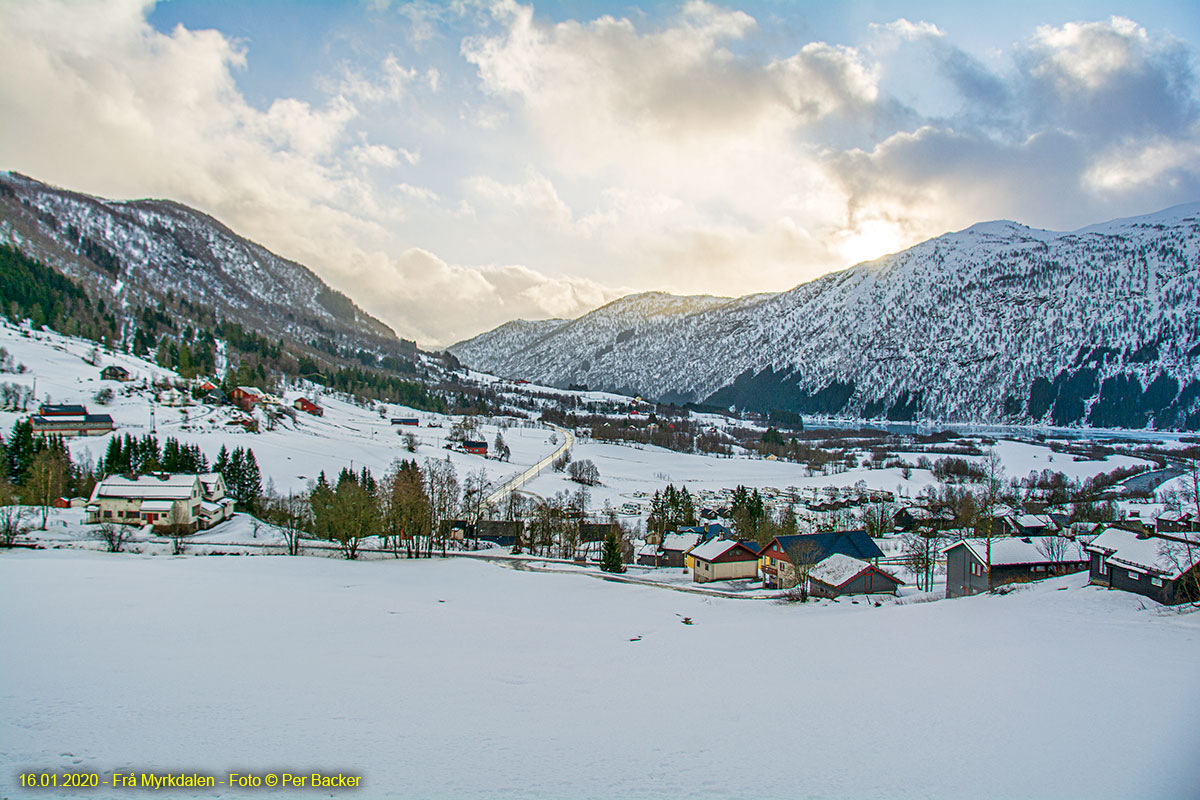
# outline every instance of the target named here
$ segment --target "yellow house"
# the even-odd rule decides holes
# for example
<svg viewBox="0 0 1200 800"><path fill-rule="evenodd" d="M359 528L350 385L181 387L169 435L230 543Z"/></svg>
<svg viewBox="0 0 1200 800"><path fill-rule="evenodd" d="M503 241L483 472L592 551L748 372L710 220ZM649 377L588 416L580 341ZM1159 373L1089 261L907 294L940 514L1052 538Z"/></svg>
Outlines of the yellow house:
<svg viewBox="0 0 1200 800"><path fill-rule="evenodd" d="M692 549L689 554L693 565L692 570L693 580L698 583L722 580L757 578L758 554L748 546L737 541L724 539L713 539Z"/></svg>

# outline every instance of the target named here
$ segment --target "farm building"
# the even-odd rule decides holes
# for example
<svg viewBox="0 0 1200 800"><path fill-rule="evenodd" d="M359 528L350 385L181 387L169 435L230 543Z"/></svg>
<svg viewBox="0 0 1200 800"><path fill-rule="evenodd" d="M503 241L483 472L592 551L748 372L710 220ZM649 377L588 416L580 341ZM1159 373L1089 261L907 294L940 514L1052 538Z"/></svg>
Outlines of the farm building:
<svg viewBox="0 0 1200 800"><path fill-rule="evenodd" d="M488 453L488 445L486 441L480 440L464 440L462 444L463 451L468 453L486 456Z"/></svg>
<svg viewBox="0 0 1200 800"><path fill-rule="evenodd" d="M266 401L266 394L261 390L256 387L240 386L233 388L229 393L229 400L244 410L249 410L255 406L260 405Z"/></svg>
<svg viewBox="0 0 1200 800"><path fill-rule="evenodd" d="M39 413L29 417L33 436L60 436L65 437L103 435L113 431L115 427L111 416L104 414L89 414L83 405L40 404Z"/></svg>
<svg viewBox="0 0 1200 800"><path fill-rule="evenodd" d="M970 595L986 591L1007 583L1024 582L1077 572L1087 568L1088 559L1079 543L1062 536L1035 536L994 538L991 543L991 579L989 584L988 574L987 543L985 539L963 539L943 549L947 565L946 597L950 598Z"/></svg>
<svg viewBox="0 0 1200 800"><path fill-rule="evenodd" d="M395 418L391 418L390 422L392 425L415 426L419 426L419 418L415 417L399 417Z"/></svg>
<svg viewBox="0 0 1200 800"><path fill-rule="evenodd" d="M809 573L809 593L815 596L834 598L845 595L862 594L894 594L903 581L863 560L839 553L830 556L819 563Z"/></svg>
<svg viewBox="0 0 1200 800"><path fill-rule="evenodd" d="M101 369L100 376L102 380L111 380L124 382L132 380L132 377L128 370L123 367L115 365L111 365Z"/></svg>
<svg viewBox="0 0 1200 800"><path fill-rule="evenodd" d="M57 404L41 403L39 407L38 415L45 417L73 417L85 415L87 411L85 406L74 404Z"/></svg>
<svg viewBox="0 0 1200 800"><path fill-rule="evenodd" d="M314 402L306 398L300 397L293 404L293 408L315 416L323 416L324 412L322 407L318 405Z"/></svg>

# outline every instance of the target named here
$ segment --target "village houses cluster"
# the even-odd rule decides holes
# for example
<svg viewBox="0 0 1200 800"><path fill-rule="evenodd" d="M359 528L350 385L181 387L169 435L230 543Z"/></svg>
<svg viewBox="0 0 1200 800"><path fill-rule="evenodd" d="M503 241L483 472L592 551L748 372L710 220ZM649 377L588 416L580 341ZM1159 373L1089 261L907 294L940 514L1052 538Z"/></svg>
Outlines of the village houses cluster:
<svg viewBox="0 0 1200 800"><path fill-rule="evenodd" d="M1092 584L1138 593L1168 605L1195 598L1200 559L1200 519L1185 511L1164 512L1151 527L1137 520L1094 525L1070 524L1065 515L1020 513L998 513L991 522L992 537L980 538L973 531L942 529L937 561L945 567L945 596L951 598L991 591L1003 586L1087 570ZM626 560L641 567L686 570L697 584L728 581L759 582L766 589L795 590L807 596L834 598L845 595L894 595L905 583L896 573L903 559L886 555L866 530L839 530L776 536L764 544L738 539L710 513L702 513L703 524L668 532L656 541L628 549ZM208 529L232 517L234 506L219 472L199 474L110 475L98 483L87 501L62 499L57 506L85 505L88 524L112 523L191 532ZM104 435L115 430L111 415L90 413L84 405L46 403L28 417L34 435L66 437ZM232 404L248 415L258 408L281 408L284 401L253 386L236 386L226 395L217 385L200 377L188 388L167 387L156 398L165 405L188 404L191 395L202 395L204 402ZM893 494L859 488L789 491L787 497L773 498L769 489L763 491L769 498L802 502L809 511L820 514L872 502L892 502ZM446 523L450 539L480 538L502 545L512 545L522 535L512 521ZM939 513L912 503L893 514L897 534L944 525ZM589 524L591 535L583 535L578 558L599 560L606 524ZM113 364L100 371L101 380L127 382L134 378L125 368ZM464 452L488 456L487 441L466 437L455 445ZM301 397L293 403L293 409L319 417L325 412L313 398ZM418 417L393 417L390 422L401 429L421 425ZM702 500L723 500L727 491L697 495Z"/></svg>

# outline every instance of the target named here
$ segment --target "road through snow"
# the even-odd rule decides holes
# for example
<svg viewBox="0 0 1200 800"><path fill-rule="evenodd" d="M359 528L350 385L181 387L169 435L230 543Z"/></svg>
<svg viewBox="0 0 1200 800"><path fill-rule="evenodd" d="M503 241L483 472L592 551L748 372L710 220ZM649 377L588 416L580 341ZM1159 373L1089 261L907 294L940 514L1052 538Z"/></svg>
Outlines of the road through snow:
<svg viewBox="0 0 1200 800"><path fill-rule="evenodd" d="M545 468L553 463L556 458L573 447L575 440L574 436L569 430L550 424L552 428L563 436L563 442L549 455L505 483L488 495L484 502L484 506L491 506L501 501L508 495L536 477Z"/></svg>

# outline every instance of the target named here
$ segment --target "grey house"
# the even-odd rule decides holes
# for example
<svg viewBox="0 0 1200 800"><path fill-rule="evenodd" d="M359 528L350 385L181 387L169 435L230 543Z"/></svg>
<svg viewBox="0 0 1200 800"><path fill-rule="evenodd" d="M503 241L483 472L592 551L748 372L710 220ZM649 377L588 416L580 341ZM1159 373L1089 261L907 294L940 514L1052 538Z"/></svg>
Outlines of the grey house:
<svg viewBox="0 0 1200 800"><path fill-rule="evenodd" d="M685 568L685 554L701 542L702 538L701 534L693 532L689 533L674 533L665 535L661 544L652 552L648 547L639 552L636 563L643 566Z"/></svg>
<svg viewBox="0 0 1200 800"><path fill-rule="evenodd" d="M844 595L863 594L896 594L898 587L905 583L889 573L874 566L863 560L841 554L835 554L828 557L815 566L809 573L809 593L814 596L834 598Z"/></svg>
<svg viewBox="0 0 1200 800"><path fill-rule="evenodd" d="M1166 605L1171 605L1200 599L1200 536L1183 534L1175 535L1142 533L1116 528L1108 528L1086 547L1090 557L1089 576L1092 584L1144 595Z"/></svg>
<svg viewBox="0 0 1200 800"><path fill-rule="evenodd" d="M943 549L947 564L946 598L965 596L987 591L1003 584L1036 580L1082 571L1088 567L1088 556L1077 542L1061 536L1034 537L993 539L991 545L991 580L989 585L988 573L987 542L983 539L963 539Z"/></svg>

